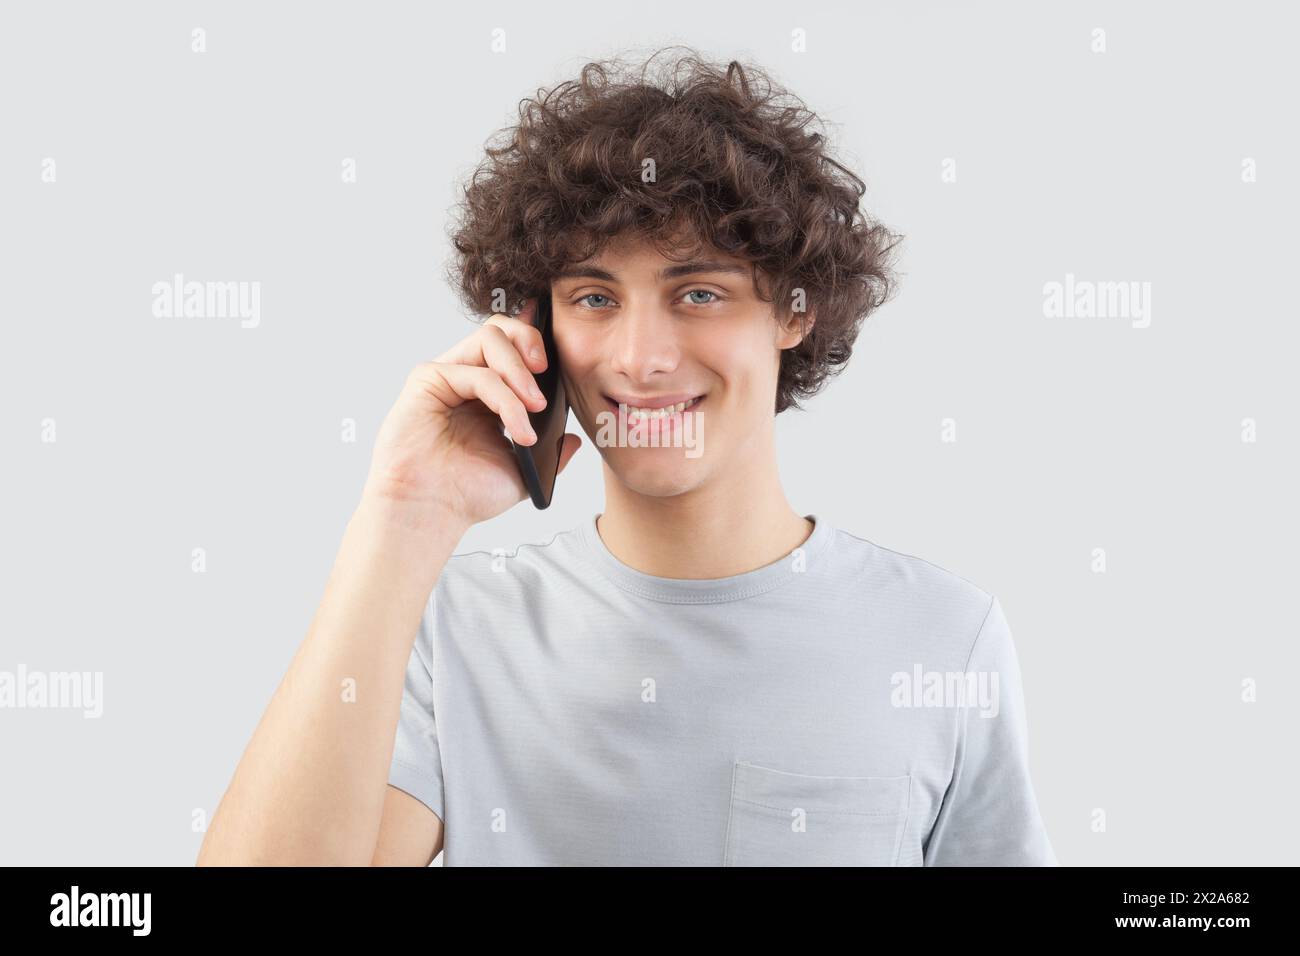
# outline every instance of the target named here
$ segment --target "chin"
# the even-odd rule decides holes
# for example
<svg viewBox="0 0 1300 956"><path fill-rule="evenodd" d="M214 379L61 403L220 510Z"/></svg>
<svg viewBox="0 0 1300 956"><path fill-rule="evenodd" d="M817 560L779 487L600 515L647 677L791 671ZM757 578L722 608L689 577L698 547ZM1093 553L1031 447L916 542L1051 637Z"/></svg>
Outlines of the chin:
<svg viewBox="0 0 1300 956"><path fill-rule="evenodd" d="M616 455L606 457L606 464L624 486L637 493L651 497L670 497L693 490L703 483L704 473L699 467L700 459L686 459L681 448L649 449L613 448Z"/></svg>

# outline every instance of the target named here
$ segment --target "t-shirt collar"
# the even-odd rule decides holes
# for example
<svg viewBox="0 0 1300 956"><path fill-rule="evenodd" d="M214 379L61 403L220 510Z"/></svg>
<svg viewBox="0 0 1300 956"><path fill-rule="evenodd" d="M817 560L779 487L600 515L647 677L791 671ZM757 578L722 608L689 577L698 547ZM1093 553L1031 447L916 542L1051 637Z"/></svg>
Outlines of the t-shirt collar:
<svg viewBox="0 0 1300 956"><path fill-rule="evenodd" d="M682 579L649 575L624 564L608 550L596 527L598 512L582 523L579 529L584 552L588 559L617 586L646 598L669 603L690 604L718 603L746 598L772 590L814 570L825 557L833 540L833 529L827 521L813 514L803 516L814 523L814 529L803 543L781 558L765 566L733 576L708 579Z"/></svg>

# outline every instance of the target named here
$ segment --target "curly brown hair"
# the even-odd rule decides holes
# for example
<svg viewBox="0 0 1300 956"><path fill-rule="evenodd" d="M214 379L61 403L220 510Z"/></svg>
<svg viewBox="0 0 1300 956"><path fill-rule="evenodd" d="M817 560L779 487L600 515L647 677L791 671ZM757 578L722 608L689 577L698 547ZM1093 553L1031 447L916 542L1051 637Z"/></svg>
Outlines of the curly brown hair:
<svg viewBox="0 0 1300 956"><path fill-rule="evenodd" d="M648 239L666 258L677 260L708 246L752 263L757 294L789 328L797 313L803 341L782 352L775 405L777 414L818 392L825 380L845 367L862 322L893 293L892 251L900 238L859 210L865 183L828 154L824 135L805 127L822 123L796 96L779 87L759 68L733 60L724 67L707 61L691 48L667 47L653 53L638 69L617 58L586 64L578 77L519 102L519 124L502 129L503 143L487 142L486 157L466 183L448 234L456 252L447 277L472 313L517 312L527 298L549 293L551 278L564 266L596 256L614 238ZM686 49L666 70L653 70L661 52Z"/></svg>

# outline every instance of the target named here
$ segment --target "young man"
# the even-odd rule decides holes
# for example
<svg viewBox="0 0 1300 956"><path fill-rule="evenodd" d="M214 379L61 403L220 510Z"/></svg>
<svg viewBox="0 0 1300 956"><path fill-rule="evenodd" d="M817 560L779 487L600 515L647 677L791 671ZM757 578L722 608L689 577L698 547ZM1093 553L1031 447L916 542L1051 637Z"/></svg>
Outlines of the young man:
<svg viewBox="0 0 1300 956"><path fill-rule="evenodd" d="M1055 865L1028 773L1025 712L1014 648L1002 607L990 593L930 563L880 547L790 505L780 487L773 417L816 391L848 359L860 322L888 296L891 234L859 213L862 182L826 156L821 137L803 131L809 117L735 63L720 69L689 56L659 85L641 76L611 83L607 65L589 65L578 80L524 105L519 125L470 184L455 240L459 288L473 311L492 318L438 360L417 367L380 431L369 477L312 628L255 734L211 826L199 862L428 863L445 847L445 865ZM531 444L527 413L543 408L532 378L546 366L533 320L538 296L550 294L557 356L573 414L602 457L606 505L579 526L509 554L453 553L465 531L527 497L503 429ZM652 429L693 435L697 447L623 439ZM561 472L581 441L566 435Z"/></svg>

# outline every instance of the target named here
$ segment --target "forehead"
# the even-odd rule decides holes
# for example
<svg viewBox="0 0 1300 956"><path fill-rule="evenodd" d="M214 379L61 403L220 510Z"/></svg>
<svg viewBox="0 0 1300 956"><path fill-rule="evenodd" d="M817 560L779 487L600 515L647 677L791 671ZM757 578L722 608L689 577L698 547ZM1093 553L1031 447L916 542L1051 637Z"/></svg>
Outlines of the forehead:
<svg viewBox="0 0 1300 956"><path fill-rule="evenodd" d="M749 276L752 267L748 260L729 255L698 241L680 241L667 245L643 238L619 238L610 241L594 255L579 262L571 263L559 271L557 278L588 276L604 273L611 277L623 277L641 275L665 279L700 271L720 271Z"/></svg>

